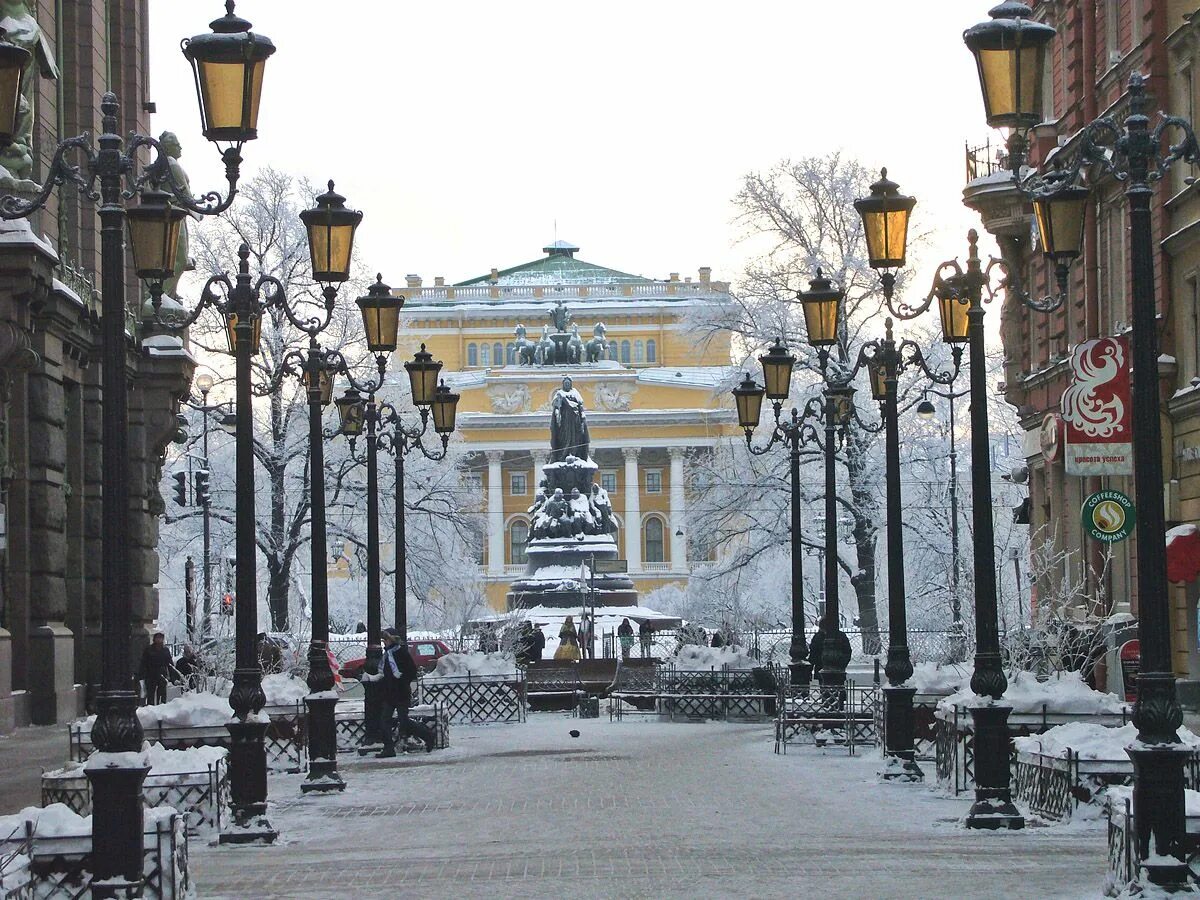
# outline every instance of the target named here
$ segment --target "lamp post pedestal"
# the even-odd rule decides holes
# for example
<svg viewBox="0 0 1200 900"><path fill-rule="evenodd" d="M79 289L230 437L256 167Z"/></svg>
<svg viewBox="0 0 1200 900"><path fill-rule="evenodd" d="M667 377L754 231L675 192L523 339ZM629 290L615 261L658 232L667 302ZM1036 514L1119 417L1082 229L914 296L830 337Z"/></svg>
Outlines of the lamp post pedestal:
<svg viewBox="0 0 1200 900"><path fill-rule="evenodd" d="M1012 802L1009 761L1010 757L1008 720L1012 707L993 702L988 705L973 707L971 713L974 725L976 798L965 820L966 827L989 830L1009 829L1018 830L1024 827L1024 819Z"/></svg>
<svg viewBox="0 0 1200 900"><path fill-rule="evenodd" d="M231 806L234 819L229 828L219 834L219 844L234 844L260 842L272 844L279 835L267 819L267 768L264 739L269 723L265 721L237 721L226 724L230 737Z"/></svg>
<svg viewBox="0 0 1200 900"><path fill-rule="evenodd" d="M92 830L92 857L97 860L107 860L103 875L98 870L92 887L95 897L128 896L126 889L143 884L143 832L144 826L142 785L150 766L87 768L85 772L91 788L93 809L105 809L112 815L103 828Z"/></svg>
<svg viewBox="0 0 1200 900"><path fill-rule="evenodd" d="M336 727L335 718L336 696L323 696L330 691L306 696L304 700L308 713L309 770L305 780L301 785L301 793L340 791L345 789L346 783L337 771L336 762Z"/></svg>
<svg viewBox="0 0 1200 900"><path fill-rule="evenodd" d="M917 690L912 687L887 685L883 690L884 702L886 747L885 752L887 759L880 777L888 781L923 782L925 775L915 760L914 737L913 700Z"/></svg>
<svg viewBox="0 0 1200 900"><path fill-rule="evenodd" d="M789 665L791 684L796 687L806 688L811 684L813 672L813 664L806 659L796 659L797 647L794 638L791 653L791 661ZM807 652L807 648L804 644L800 646Z"/></svg>
<svg viewBox="0 0 1200 900"><path fill-rule="evenodd" d="M364 695L364 730L358 753L363 756L381 749L382 739L378 729L381 704L381 683L363 680L362 684ZM377 644L367 646L364 672L374 675L378 673L382 656L382 647Z"/></svg>
<svg viewBox="0 0 1200 900"><path fill-rule="evenodd" d="M1179 836L1186 834L1185 789L1184 766L1191 752L1181 745L1135 745L1125 749L1133 763L1136 789L1133 795L1133 813L1137 834L1138 857L1150 883L1164 887L1181 887L1189 883L1189 867L1180 860L1186 858L1185 848L1178 845Z"/></svg>

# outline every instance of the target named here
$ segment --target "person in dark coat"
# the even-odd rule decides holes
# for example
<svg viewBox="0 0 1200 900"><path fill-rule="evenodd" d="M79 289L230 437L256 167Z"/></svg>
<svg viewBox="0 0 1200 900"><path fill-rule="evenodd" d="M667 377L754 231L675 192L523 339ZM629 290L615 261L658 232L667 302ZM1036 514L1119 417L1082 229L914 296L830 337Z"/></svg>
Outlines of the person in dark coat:
<svg viewBox="0 0 1200 900"><path fill-rule="evenodd" d="M528 654L530 662L537 662L542 660L544 652L546 641L545 635L540 627L533 623L529 623L530 630L529 639L530 641Z"/></svg>
<svg viewBox="0 0 1200 900"><path fill-rule="evenodd" d="M375 756L379 758L388 758L396 756L393 716L399 719L399 731L402 738L414 735L423 739L427 753L435 749L436 737L433 731L424 724L410 720L408 715L411 704L411 685L418 677L418 671L405 642L401 641L399 633L395 628L388 628L383 631L385 647L378 674L363 673L364 680L382 682L380 705L380 732L383 743L383 750Z"/></svg>
<svg viewBox="0 0 1200 900"><path fill-rule="evenodd" d="M622 620L617 630L618 637L621 649L622 660L628 660L631 654L634 637L634 631L632 625L627 617Z"/></svg>
<svg viewBox="0 0 1200 900"><path fill-rule="evenodd" d="M725 646L725 640L721 630L719 629L714 632L711 641L711 647L716 648L721 648Z"/></svg>
<svg viewBox="0 0 1200 900"><path fill-rule="evenodd" d="M647 620L640 623L638 635L639 637L640 650L642 658L647 658L651 657L654 629L648 620Z"/></svg>
<svg viewBox="0 0 1200 900"><path fill-rule="evenodd" d="M174 668L187 687L192 690L196 689L199 678L202 673L200 659L191 645L186 645L181 655L174 663Z"/></svg>
<svg viewBox="0 0 1200 900"><path fill-rule="evenodd" d="M138 671L138 679L144 683L146 704L151 705L166 702L166 687L173 668L173 662L170 652L165 646L165 635L159 631L153 635L151 644L144 648Z"/></svg>

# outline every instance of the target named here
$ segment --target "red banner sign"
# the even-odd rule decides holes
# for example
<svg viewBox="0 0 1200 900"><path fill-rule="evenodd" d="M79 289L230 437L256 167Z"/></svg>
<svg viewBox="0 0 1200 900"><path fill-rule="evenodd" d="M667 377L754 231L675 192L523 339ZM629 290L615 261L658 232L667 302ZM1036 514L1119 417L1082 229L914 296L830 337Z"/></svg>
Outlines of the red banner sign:
<svg viewBox="0 0 1200 900"><path fill-rule="evenodd" d="M1099 475L1123 475L1132 473L1132 437L1129 348L1126 337L1107 337L1083 342L1076 346L1071 358L1072 381L1061 397L1061 409L1065 430L1065 467L1067 474L1084 476Z"/></svg>

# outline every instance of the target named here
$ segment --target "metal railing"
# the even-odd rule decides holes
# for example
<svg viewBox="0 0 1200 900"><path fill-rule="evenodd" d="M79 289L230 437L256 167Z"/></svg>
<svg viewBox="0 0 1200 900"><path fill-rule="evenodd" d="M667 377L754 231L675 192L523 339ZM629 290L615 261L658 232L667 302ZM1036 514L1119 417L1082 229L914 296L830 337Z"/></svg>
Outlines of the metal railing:
<svg viewBox="0 0 1200 900"><path fill-rule="evenodd" d="M517 299L618 298L624 297L657 298L685 297L700 294L723 294L729 291L728 283L716 281L668 281L660 282L619 284L565 285L517 285L427 286L399 288L396 293L403 294L409 303L432 303L452 301L484 301Z"/></svg>
<svg viewBox="0 0 1200 900"><path fill-rule="evenodd" d="M999 145L993 146L989 140L985 144L975 147L965 144L966 178L967 183L983 177L989 176L1008 169L1008 160L1004 146Z"/></svg>

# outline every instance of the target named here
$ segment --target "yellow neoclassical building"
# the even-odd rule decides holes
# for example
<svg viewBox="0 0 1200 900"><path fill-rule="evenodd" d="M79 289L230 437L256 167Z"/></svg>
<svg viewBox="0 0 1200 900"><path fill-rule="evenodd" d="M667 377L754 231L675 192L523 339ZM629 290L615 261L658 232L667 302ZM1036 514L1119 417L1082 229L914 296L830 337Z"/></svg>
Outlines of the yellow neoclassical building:
<svg viewBox="0 0 1200 900"><path fill-rule="evenodd" d="M727 284L711 280L711 270L702 267L696 277L647 278L580 260L577 247L558 240L544 249L542 258L450 285L439 276L430 287L414 274L394 293L404 296L403 333L412 344L425 343L435 359L443 360L445 381L461 394L458 424L473 453L469 477L485 500L483 568L490 605L502 611L510 583L525 572L530 523L528 514L548 456L550 396L567 375L584 398L599 483L609 495L619 527L617 543L641 595L671 582L685 582L693 565L688 549L707 558L710 551L685 533L686 473L690 458L739 433L730 397L730 345L728 336L704 337L687 323L707 308L731 303ZM552 334L579 336L570 346L547 344ZM594 341L599 331L607 341L603 353Z"/></svg>

